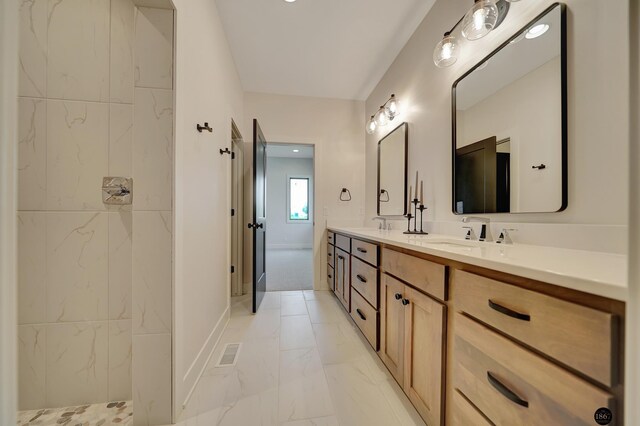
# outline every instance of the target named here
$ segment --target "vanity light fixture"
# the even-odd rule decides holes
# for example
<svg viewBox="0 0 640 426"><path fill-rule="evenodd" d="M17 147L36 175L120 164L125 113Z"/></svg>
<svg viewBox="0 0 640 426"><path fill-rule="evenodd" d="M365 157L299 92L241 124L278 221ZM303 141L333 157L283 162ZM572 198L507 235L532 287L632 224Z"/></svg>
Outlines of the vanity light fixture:
<svg viewBox="0 0 640 426"><path fill-rule="evenodd" d="M292 151L295 153L299 153L301 151L298 149L293 149Z"/></svg>
<svg viewBox="0 0 640 426"><path fill-rule="evenodd" d="M526 33L525 36L526 39L534 39L542 35L548 31L549 29L549 25L547 24L541 23L543 24L538 24L529 29Z"/></svg>
<svg viewBox="0 0 640 426"><path fill-rule="evenodd" d="M467 39L473 41L481 38L487 35L495 27L498 20L498 8L494 0L475 0L474 4L464 17L462 23L462 35Z"/></svg>
<svg viewBox="0 0 640 426"><path fill-rule="evenodd" d="M296 1L297 0L283 0L288 3L292 3Z"/></svg>
<svg viewBox="0 0 640 426"><path fill-rule="evenodd" d="M374 122L375 120L376 125L382 127L387 125L389 121L389 119L385 111L385 107L381 105L379 109L376 113L374 117Z"/></svg>
<svg viewBox="0 0 640 426"><path fill-rule="evenodd" d="M458 44L456 38L449 32L445 32L443 38L436 46L433 53L433 58L435 65L441 68L447 67L454 64L458 58Z"/></svg>
<svg viewBox="0 0 640 426"><path fill-rule="evenodd" d="M452 65L457 61L459 54L459 44L456 38L453 34L455 29L460 25L462 36L468 40L473 41L480 39L499 26L505 18L510 6L509 0L475 0L472 7L449 31L445 32L443 38L436 46L434 50L433 57L434 64L441 68L447 67Z"/></svg>
<svg viewBox="0 0 640 426"><path fill-rule="evenodd" d="M375 131L377 127L377 125L374 119L374 116L372 115L366 126L366 130L368 134L373 134Z"/></svg>
<svg viewBox="0 0 640 426"><path fill-rule="evenodd" d="M385 109L385 113L389 121L392 121L395 117L399 116L401 112L400 108L400 104L394 94L392 94L389 100L385 103L384 107Z"/></svg>

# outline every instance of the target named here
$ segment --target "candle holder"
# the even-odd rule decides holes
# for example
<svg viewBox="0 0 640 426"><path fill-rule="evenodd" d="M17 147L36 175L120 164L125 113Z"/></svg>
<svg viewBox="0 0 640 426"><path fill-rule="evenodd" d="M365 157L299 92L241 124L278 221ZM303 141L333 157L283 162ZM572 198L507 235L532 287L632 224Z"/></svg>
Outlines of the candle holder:
<svg viewBox="0 0 640 426"><path fill-rule="evenodd" d="M407 229L403 234L424 235L429 234L423 230L423 222L422 224L423 211L427 209L418 199L413 199L411 202L413 205L414 214L412 215L410 211L406 216L408 220ZM417 229L417 223L418 209L420 212L420 230ZM414 218L413 230L411 230L411 219Z"/></svg>

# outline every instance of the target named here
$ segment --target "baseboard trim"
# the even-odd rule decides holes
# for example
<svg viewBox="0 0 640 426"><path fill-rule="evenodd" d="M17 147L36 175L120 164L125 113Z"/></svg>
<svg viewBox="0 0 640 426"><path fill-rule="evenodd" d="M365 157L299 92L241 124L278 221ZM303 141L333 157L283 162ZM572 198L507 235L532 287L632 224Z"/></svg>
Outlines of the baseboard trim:
<svg viewBox="0 0 640 426"><path fill-rule="evenodd" d="M197 356L187 371L183 378L183 383L187 383L193 379L193 383L182 405L182 410L184 410L192 396L217 346L228 324L230 317L230 306L227 306L217 323L200 350ZM197 371L197 375L193 374Z"/></svg>

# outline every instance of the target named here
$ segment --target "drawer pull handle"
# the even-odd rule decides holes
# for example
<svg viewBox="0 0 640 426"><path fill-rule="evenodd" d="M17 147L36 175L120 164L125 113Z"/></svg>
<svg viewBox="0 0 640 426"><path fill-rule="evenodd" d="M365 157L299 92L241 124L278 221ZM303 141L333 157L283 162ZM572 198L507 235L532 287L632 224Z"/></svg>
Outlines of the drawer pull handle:
<svg viewBox="0 0 640 426"><path fill-rule="evenodd" d="M396 293L395 295L395 299L398 300L402 299L402 295L400 293Z"/></svg>
<svg viewBox="0 0 640 426"><path fill-rule="evenodd" d="M490 384L499 392L504 396L513 402L523 407L528 408L529 404L528 401L526 401L517 396L516 394L503 384L489 372L487 372L487 378Z"/></svg>
<svg viewBox="0 0 640 426"><path fill-rule="evenodd" d="M489 307L496 311L513 318L518 319L524 321L530 321L530 315L521 313L515 311L493 302L492 300L488 300Z"/></svg>
<svg viewBox="0 0 640 426"><path fill-rule="evenodd" d="M365 253L366 255L367 251L367 250L363 248L359 247L357 247L357 251L362 252L360 253Z"/></svg>
<svg viewBox="0 0 640 426"><path fill-rule="evenodd" d="M338 257L339 260L344 260L344 257L340 255Z"/></svg>
<svg viewBox="0 0 640 426"><path fill-rule="evenodd" d="M333 277L330 275L328 275L328 278L330 279Z"/></svg>
<svg viewBox="0 0 640 426"><path fill-rule="evenodd" d="M407 299L403 299L402 302L402 304L406 306L407 305L409 305L410 301Z"/></svg>
<svg viewBox="0 0 640 426"><path fill-rule="evenodd" d="M328 253L328 256L330 257L333 255L330 253Z"/></svg>
<svg viewBox="0 0 640 426"><path fill-rule="evenodd" d="M356 311L362 320L366 321L366 317L363 313L358 307L356 310Z"/></svg>
<svg viewBox="0 0 640 426"><path fill-rule="evenodd" d="M367 281L367 279L361 275L359 274L356 275L356 276L358 280L362 282L362 283L366 283Z"/></svg>

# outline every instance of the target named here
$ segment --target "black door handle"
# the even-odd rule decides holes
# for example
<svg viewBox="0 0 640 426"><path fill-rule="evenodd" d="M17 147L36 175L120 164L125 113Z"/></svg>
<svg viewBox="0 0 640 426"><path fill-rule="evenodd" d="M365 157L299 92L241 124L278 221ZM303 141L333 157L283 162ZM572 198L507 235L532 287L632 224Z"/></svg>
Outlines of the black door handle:
<svg viewBox="0 0 640 426"><path fill-rule="evenodd" d="M403 299L402 302L402 304L406 306L407 305L411 302L407 299Z"/></svg>
<svg viewBox="0 0 640 426"><path fill-rule="evenodd" d="M366 317L358 307L356 310L356 311L362 320L366 321Z"/></svg>
<svg viewBox="0 0 640 426"><path fill-rule="evenodd" d="M513 402L523 407L528 408L529 404L528 401L522 399L502 383L489 372L487 372L487 378L490 384L499 392L504 396Z"/></svg>
<svg viewBox="0 0 640 426"><path fill-rule="evenodd" d="M356 278L363 283L366 283L367 281L367 279L361 275L357 273Z"/></svg>
<svg viewBox="0 0 640 426"><path fill-rule="evenodd" d="M396 293L395 295L395 299L398 300L402 299L402 295L400 293Z"/></svg>
<svg viewBox="0 0 640 426"><path fill-rule="evenodd" d="M488 302L489 307L494 310L507 316L524 321L530 321L530 315L521 313L515 311L498 304L489 299Z"/></svg>
<svg viewBox="0 0 640 426"><path fill-rule="evenodd" d="M247 225L249 229L254 229L263 228L263 223L250 223Z"/></svg>
<svg viewBox="0 0 640 426"><path fill-rule="evenodd" d="M357 247L357 251L361 252L362 253L367 253L367 250L360 247Z"/></svg>

